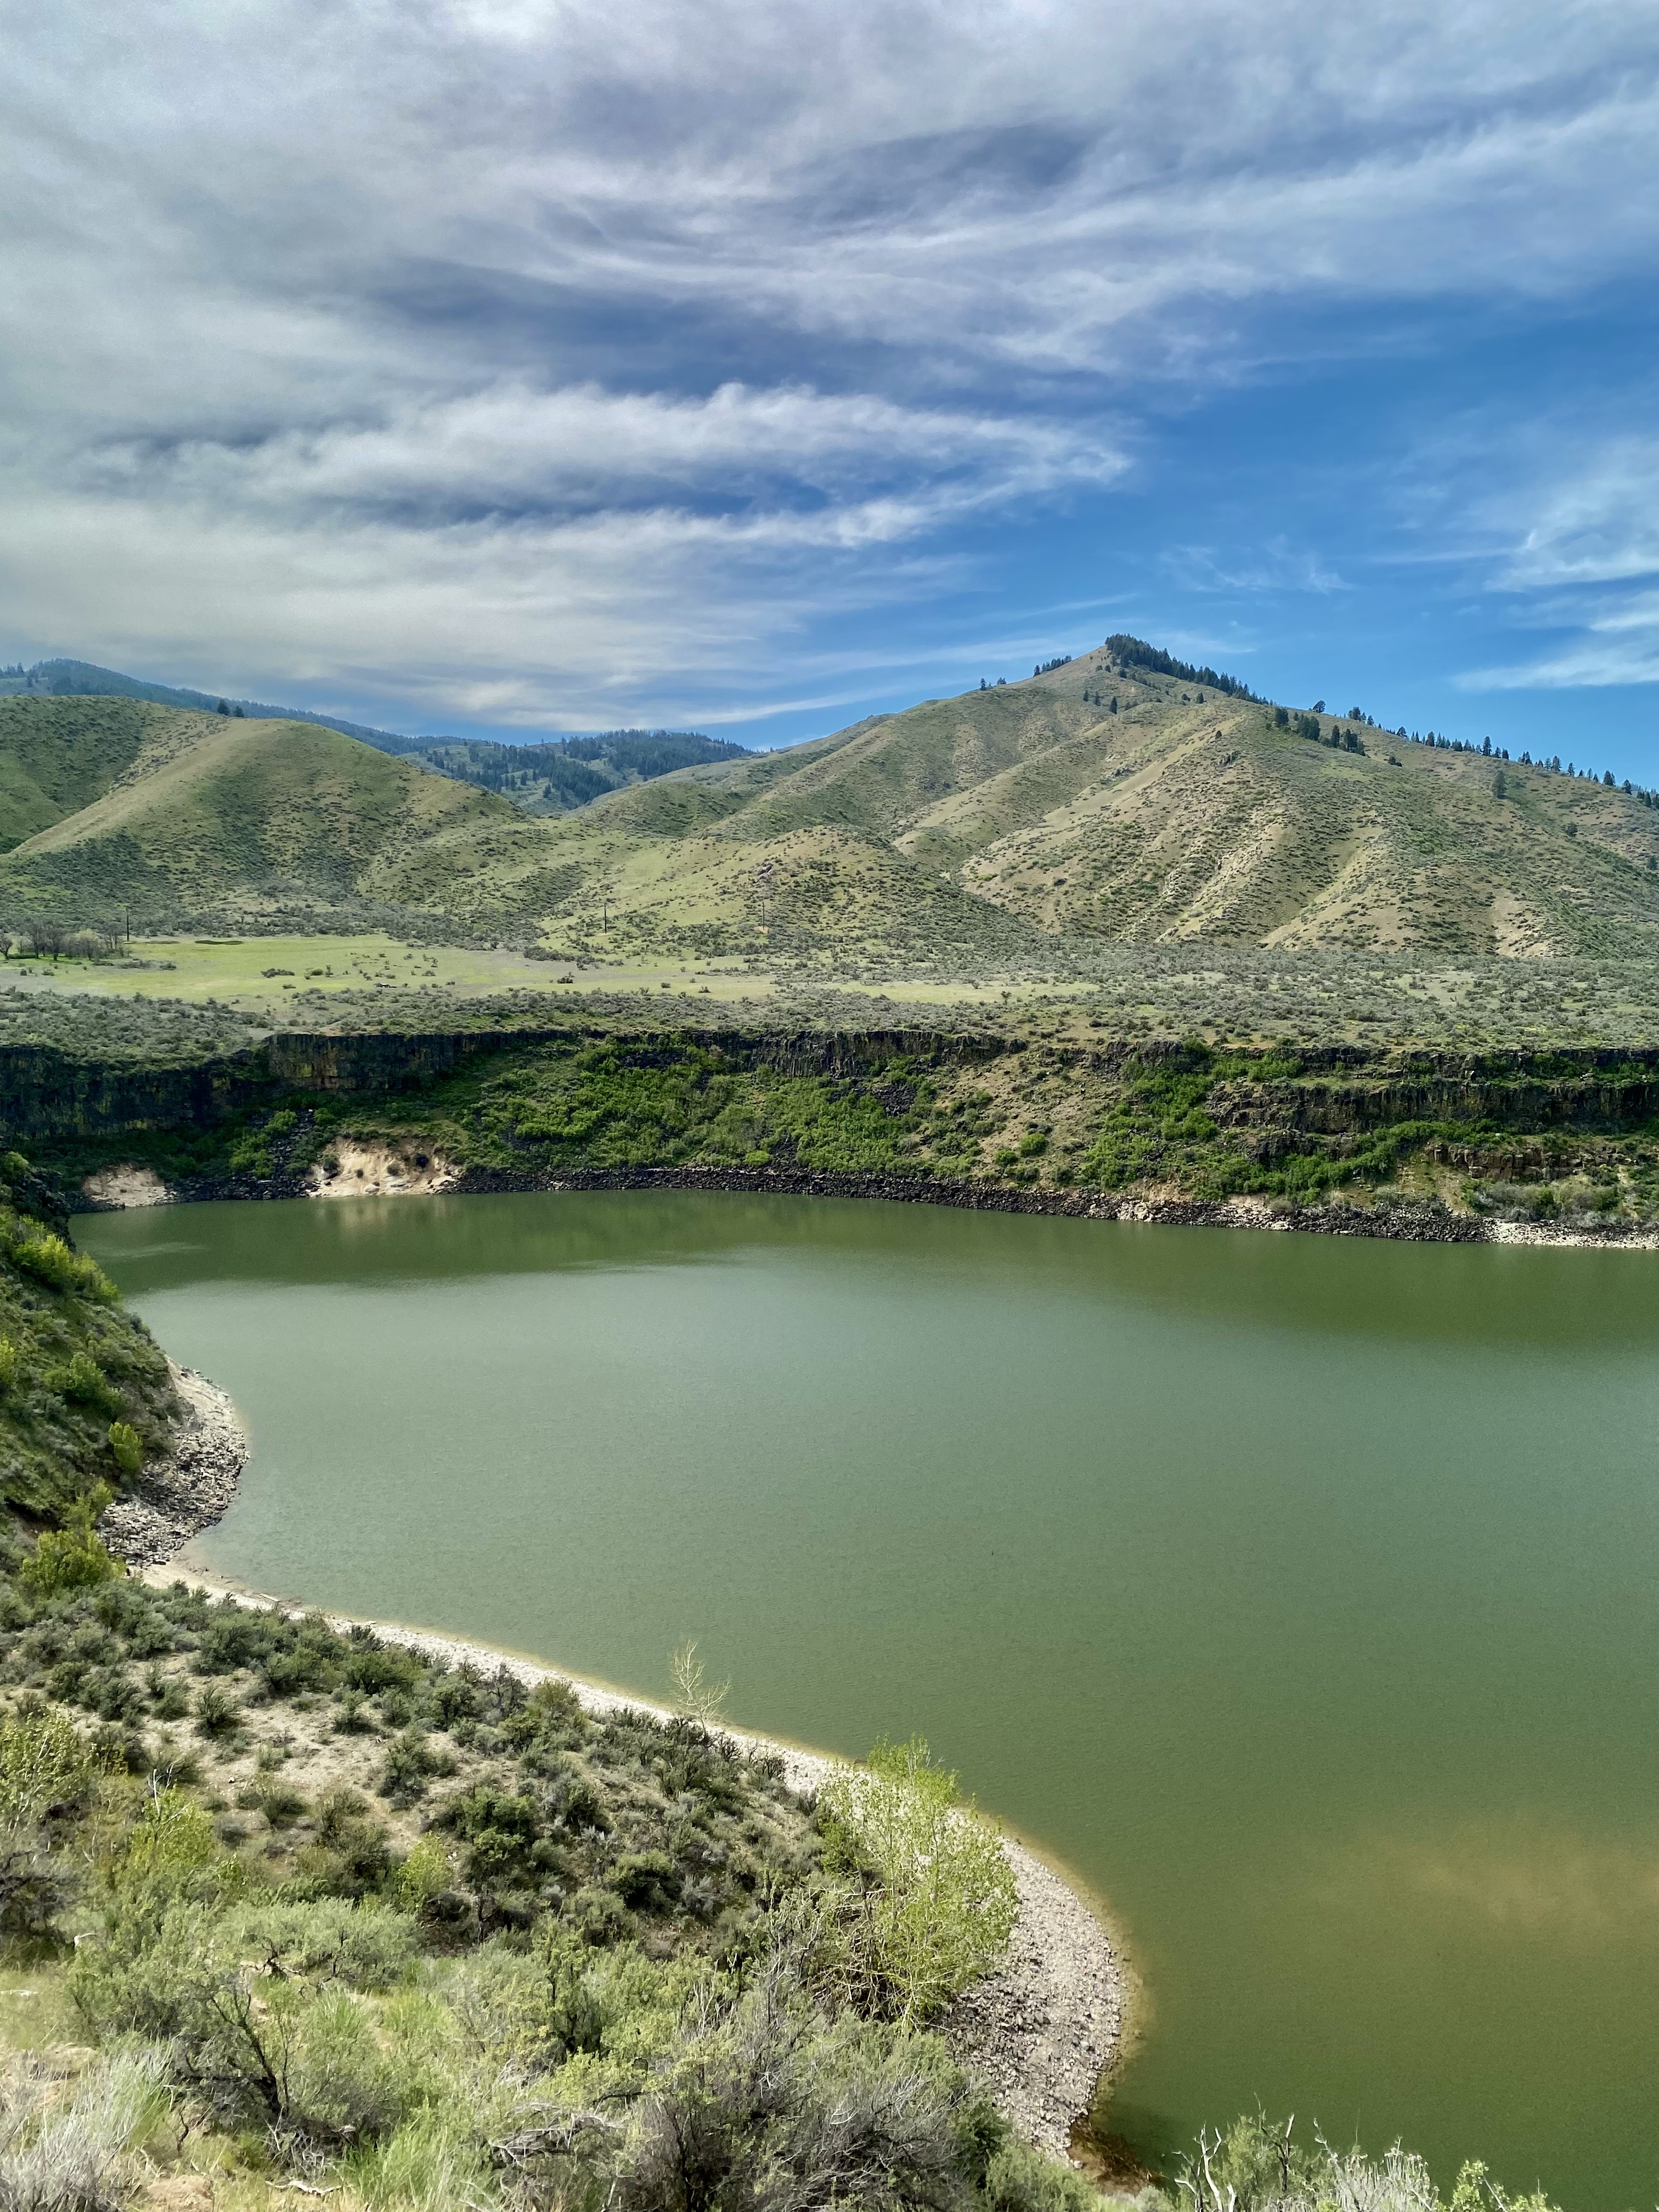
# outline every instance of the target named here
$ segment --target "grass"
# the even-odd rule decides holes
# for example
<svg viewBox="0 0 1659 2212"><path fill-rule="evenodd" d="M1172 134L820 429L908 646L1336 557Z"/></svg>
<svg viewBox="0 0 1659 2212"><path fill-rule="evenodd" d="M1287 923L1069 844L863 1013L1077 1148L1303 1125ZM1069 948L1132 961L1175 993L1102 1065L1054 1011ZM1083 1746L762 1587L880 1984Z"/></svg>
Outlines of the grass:
<svg viewBox="0 0 1659 2212"><path fill-rule="evenodd" d="M124 1008L109 1024L112 1051L148 1018L163 1029L189 1007L216 1015L224 1032L249 1039L274 1028L417 1031L469 1026L541 1026L579 1018L624 1025L762 1019L775 1026L840 1029L879 1026L909 1011L940 1028L991 1025L1008 1033L1266 1045L1273 1042L1532 1048L1550 1044L1641 1049L1659 1042L1659 968L1650 960L1620 957L1434 961L1358 951L1299 951L1210 945L1086 946L1072 964L1000 968L994 961L965 974L891 969L873 958L823 972L817 963L732 957L562 962L486 947L444 945L368 931L134 939L134 960L10 957L0 968L0 1041L96 1040L98 1024L88 998Z"/></svg>

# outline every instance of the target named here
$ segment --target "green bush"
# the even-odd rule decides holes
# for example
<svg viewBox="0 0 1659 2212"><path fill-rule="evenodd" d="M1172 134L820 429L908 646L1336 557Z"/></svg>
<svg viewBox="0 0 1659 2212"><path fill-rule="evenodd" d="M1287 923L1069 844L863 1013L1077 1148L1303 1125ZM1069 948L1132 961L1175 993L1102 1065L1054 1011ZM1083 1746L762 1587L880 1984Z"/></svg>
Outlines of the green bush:
<svg viewBox="0 0 1659 2212"><path fill-rule="evenodd" d="M141 1472L143 1460L143 1442L137 1429L124 1420L117 1419L111 1424L108 1432L108 1442L112 1455L122 1474L130 1477Z"/></svg>
<svg viewBox="0 0 1659 2212"><path fill-rule="evenodd" d="M874 1875L876 1886L865 1895L854 1945L857 1963L883 2008L905 2024L926 2022L980 1975L992 1969L1005 1954L1018 1908L1012 1869L998 1838L959 1797L956 1775L933 1765L925 1741L916 1738L903 1745L878 1742L864 1768L839 1765L821 1795L829 1863Z"/></svg>
<svg viewBox="0 0 1659 2212"><path fill-rule="evenodd" d="M42 1231L13 1243L10 1255L15 1263L53 1290L63 1294L72 1293L103 1303L113 1303L118 1296L114 1286L93 1259L78 1252L59 1234Z"/></svg>
<svg viewBox="0 0 1659 2212"><path fill-rule="evenodd" d="M70 1591L94 1587L114 1578L123 1571L106 1550L93 1525L93 1511L88 1504L74 1512L64 1529L42 1531L33 1553L19 1569L19 1580L38 1597L53 1597Z"/></svg>
<svg viewBox="0 0 1659 2212"><path fill-rule="evenodd" d="M64 1364L51 1370L46 1377L49 1385L67 1401L84 1404L108 1413L118 1413L122 1403L118 1392L113 1388L95 1359L84 1350L76 1350Z"/></svg>

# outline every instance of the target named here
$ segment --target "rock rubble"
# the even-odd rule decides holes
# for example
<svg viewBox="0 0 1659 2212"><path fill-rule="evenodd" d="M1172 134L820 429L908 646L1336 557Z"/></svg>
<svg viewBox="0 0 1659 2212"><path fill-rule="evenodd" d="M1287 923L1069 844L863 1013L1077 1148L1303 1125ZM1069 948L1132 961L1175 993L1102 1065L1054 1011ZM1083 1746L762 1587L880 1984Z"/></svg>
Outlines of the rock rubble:
<svg viewBox="0 0 1659 2212"><path fill-rule="evenodd" d="M170 1455L145 1466L130 1491L109 1506L99 1522L100 1532L111 1553L136 1568L161 1565L174 1558L192 1535L220 1519L232 1501L248 1450L248 1441L229 1396L204 1376L169 1362L174 1387L185 1409Z"/></svg>

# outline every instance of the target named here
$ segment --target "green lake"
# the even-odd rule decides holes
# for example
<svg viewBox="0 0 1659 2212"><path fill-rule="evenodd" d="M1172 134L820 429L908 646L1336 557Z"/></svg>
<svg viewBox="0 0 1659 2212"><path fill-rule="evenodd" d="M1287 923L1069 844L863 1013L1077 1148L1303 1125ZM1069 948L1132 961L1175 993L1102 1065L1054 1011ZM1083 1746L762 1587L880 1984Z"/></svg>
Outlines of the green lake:
<svg viewBox="0 0 1659 2212"><path fill-rule="evenodd" d="M1113 2100L1113 2127L1152 2156L1257 2101L1375 2148L1403 2138L1448 2182L1465 2155L1579 2212L1652 2204L1659 2121L1659 1612L1655 1604L1659 1255L1401 1243L1103 1224L854 1202L646 1193L204 1206L90 1218L76 1225L171 1352L230 1389L255 1443L237 1503L191 1555L205 1570L337 1608L465 1632L661 1697L672 1648L694 1635L740 1723L859 1754L882 1734L923 1733L984 1805L1085 1877L1113 1910L1146 1984L1140 2039Z"/></svg>

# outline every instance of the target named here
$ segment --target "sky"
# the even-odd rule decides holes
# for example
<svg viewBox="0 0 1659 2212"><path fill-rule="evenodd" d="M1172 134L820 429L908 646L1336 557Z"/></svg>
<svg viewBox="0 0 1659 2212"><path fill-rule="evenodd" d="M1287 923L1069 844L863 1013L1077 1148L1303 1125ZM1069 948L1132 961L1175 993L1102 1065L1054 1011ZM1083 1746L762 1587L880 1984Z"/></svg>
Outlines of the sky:
<svg viewBox="0 0 1659 2212"><path fill-rule="evenodd" d="M14 13L8 45L0 355L0 661L70 654L157 679L330 711L402 731L507 736L656 724L782 744L1133 631L1281 700L1551 753L1659 783L1659 13L1648 0L1380 0L1347 9L1306 0L62 0Z"/></svg>

